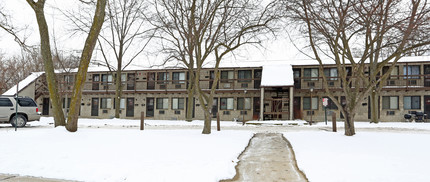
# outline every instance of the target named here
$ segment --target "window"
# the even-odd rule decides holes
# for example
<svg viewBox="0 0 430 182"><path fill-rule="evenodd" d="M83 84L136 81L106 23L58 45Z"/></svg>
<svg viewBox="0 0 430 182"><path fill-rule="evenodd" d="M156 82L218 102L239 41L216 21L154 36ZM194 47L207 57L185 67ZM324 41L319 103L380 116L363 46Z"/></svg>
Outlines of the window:
<svg viewBox="0 0 430 182"><path fill-rule="evenodd" d="M303 100L303 110L317 110L318 108L318 97L312 97L312 101L310 97L304 97ZM311 106L312 104L312 108Z"/></svg>
<svg viewBox="0 0 430 182"><path fill-rule="evenodd" d="M156 101L156 109L168 109L168 98L157 98Z"/></svg>
<svg viewBox="0 0 430 182"><path fill-rule="evenodd" d="M162 81L166 81L169 80L169 73L165 72L160 72L158 73L157 74L157 80L159 81L158 84L166 84L169 82L162 82ZM161 83L160 81L161 80Z"/></svg>
<svg viewBox="0 0 430 182"><path fill-rule="evenodd" d="M337 80L338 78L337 79L338 75L337 68L325 68L324 71L324 75L326 76L327 80Z"/></svg>
<svg viewBox="0 0 430 182"><path fill-rule="evenodd" d="M124 85L127 80L126 73L122 73L121 76L121 81Z"/></svg>
<svg viewBox="0 0 430 182"><path fill-rule="evenodd" d="M399 100L398 96L383 96L382 99L382 109L397 109L399 108L398 104L398 100Z"/></svg>
<svg viewBox="0 0 430 182"><path fill-rule="evenodd" d="M12 107L13 105L11 101L9 100L11 99L5 98L0 98L0 107Z"/></svg>
<svg viewBox="0 0 430 182"><path fill-rule="evenodd" d="M62 108L66 108L65 105L66 107L66 98L63 98L62 101ZM67 98L67 108L70 108L70 106L71 98Z"/></svg>
<svg viewBox="0 0 430 182"><path fill-rule="evenodd" d="M125 109L125 100L126 102L125 98L121 98L120 101L120 109ZM114 100L113 108L115 109L116 102L114 98L113 102Z"/></svg>
<svg viewBox="0 0 430 182"><path fill-rule="evenodd" d="M404 96L404 109L420 109L421 107L421 102L420 104L421 98L420 96Z"/></svg>
<svg viewBox="0 0 430 182"><path fill-rule="evenodd" d="M180 83L182 83L180 84L185 83L185 73L183 72L173 72L172 75L172 80L177 80L179 81L175 81L172 83L176 84Z"/></svg>
<svg viewBox="0 0 430 182"><path fill-rule="evenodd" d="M180 109L184 109L184 98L172 98L172 109L176 110Z"/></svg>
<svg viewBox="0 0 430 182"><path fill-rule="evenodd" d="M392 71L391 71L389 79L398 79L399 72L399 68L400 67L396 66L394 67L393 67ZM388 66L383 67L383 71L382 69L383 74L386 74L387 73L389 68L391 67Z"/></svg>
<svg viewBox="0 0 430 182"><path fill-rule="evenodd" d="M240 110L247 110L251 109L251 98L247 98L239 97L241 98L237 98L237 109Z"/></svg>
<svg viewBox="0 0 430 182"><path fill-rule="evenodd" d="M333 103L333 99L332 101L329 97L323 97L328 99L327 106L326 105L327 109L333 110L337 110L338 108L334 102ZM336 101L338 98L339 97L335 97Z"/></svg>
<svg viewBox="0 0 430 182"><path fill-rule="evenodd" d="M250 70L239 70L238 73L238 82L251 82L252 76L252 71Z"/></svg>
<svg viewBox="0 0 430 182"><path fill-rule="evenodd" d="M110 74L102 74L102 80L101 80L103 83L103 85L111 85L112 83L112 75Z"/></svg>
<svg viewBox="0 0 430 182"><path fill-rule="evenodd" d="M223 110L233 110L233 98L220 98L220 109Z"/></svg>
<svg viewBox="0 0 430 182"><path fill-rule="evenodd" d="M110 109L112 105L112 99L110 98L101 98L101 103L100 108L103 109Z"/></svg>
<svg viewBox="0 0 430 182"><path fill-rule="evenodd" d="M221 82L232 82L230 81L234 79L234 72L232 71L221 71Z"/></svg>
<svg viewBox="0 0 430 182"><path fill-rule="evenodd" d="M24 107L37 107L37 105L34 101L33 99L29 98L18 98L18 102L19 106Z"/></svg>
<svg viewBox="0 0 430 182"><path fill-rule="evenodd" d="M305 68L304 71L304 76L306 81L311 81L318 80L318 76L319 76L318 72L318 68Z"/></svg>
<svg viewBox="0 0 430 182"><path fill-rule="evenodd" d="M74 80L74 76L72 75L64 75L64 82L67 83L73 83Z"/></svg>
<svg viewBox="0 0 430 182"><path fill-rule="evenodd" d="M403 69L404 75L408 75L409 77L405 77L406 80L406 78L409 79L418 79L420 74L420 66L418 65L414 65L410 66L406 66L402 67L405 69ZM409 76L410 75L417 75L415 76Z"/></svg>

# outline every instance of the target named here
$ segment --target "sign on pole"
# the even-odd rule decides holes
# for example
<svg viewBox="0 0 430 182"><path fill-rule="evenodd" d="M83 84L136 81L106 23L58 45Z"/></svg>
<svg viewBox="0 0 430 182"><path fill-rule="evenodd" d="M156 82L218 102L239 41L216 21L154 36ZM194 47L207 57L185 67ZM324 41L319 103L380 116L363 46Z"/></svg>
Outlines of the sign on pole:
<svg viewBox="0 0 430 182"><path fill-rule="evenodd" d="M326 107L328 106L328 98L323 98L323 106Z"/></svg>

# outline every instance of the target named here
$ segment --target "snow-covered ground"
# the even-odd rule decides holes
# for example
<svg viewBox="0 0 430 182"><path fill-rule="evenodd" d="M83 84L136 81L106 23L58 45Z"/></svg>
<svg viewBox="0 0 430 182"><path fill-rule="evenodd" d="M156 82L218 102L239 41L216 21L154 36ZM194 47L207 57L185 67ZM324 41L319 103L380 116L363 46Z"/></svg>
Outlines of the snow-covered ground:
<svg viewBox="0 0 430 182"><path fill-rule="evenodd" d="M200 130L147 130L143 131L126 129L101 129L81 128L75 133L69 133L62 127L55 128L32 128L20 129L16 132L11 128L0 128L0 173L5 173L63 179L87 181L197 181L217 181L221 179L232 178L235 174L235 166L239 155L245 148L254 132L249 131L228 131L214 132L210 135L202 135Z"/></svg>
<svg viewBox="0 0 430 182"><path fill-rule="evenodd" d="M344 136L342 131L337 133L321 131L304 131L302 132L292 132L284 133L284 135L291 143L295 152L299 168L305 173L309 181L322 182L379 182L383 181L396 182L418 182L429 181L430 177L429 169L430 159L430 145L427 144L430 139L430 134L399 133L387 132L358 132L355 136L351 137Z"/></svg>
<svg viewBox="0 0 430 182"><path fill-rule="evenodd" d="M319 123L309 126L303 121L277 121L265 122L251 121L252 125L242 126L242 122L222 121L221 126L229 129L218 132L213 130L211 135L201 135L203 121L188 122L177 120L144 120L148 128L144 131L138 131L140 120L112 119L79 119L79 130L75 133L69 133L63 128L53 128L53 117L43 117L40 122L28 123L33 127L19 128L17 132L8 124L0 124L0 173L4 173L86 181L215 181L232 177L236 174L234 167L237 163L237 157L244 150L254 132L282 132L291 143L295 151L299 166L311 181L321 182L344 181L395 181L428 181L430 177L428 170L430 146L425 143L430 140L430 123L387 123L371 124L367 122L356 122L357 134L351 138L343 135L343 122L337 122L339 132L335 133L329 132L331 124ZM217 122L211 122L214 127Z"/></svg>

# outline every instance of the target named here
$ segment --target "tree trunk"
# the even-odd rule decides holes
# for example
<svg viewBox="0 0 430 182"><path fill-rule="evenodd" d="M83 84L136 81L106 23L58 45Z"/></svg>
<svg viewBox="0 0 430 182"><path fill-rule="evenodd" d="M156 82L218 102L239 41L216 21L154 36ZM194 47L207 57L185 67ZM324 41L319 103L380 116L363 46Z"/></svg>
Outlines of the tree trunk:
<svg viewBox="0 0 430 182"><path fill-rule="evenodd" d="M209 109L205 110L204 111L204 125L203 129L202 134L210 134L211 132L211 115L209 111Z"/></svg>
<svg viewBox="0 0 430 182"><path fill-rule="evenodd" d="M377 123L379 122L378 117L379 110L378 107L378 95L377 93L372 91L370 95L370 100L371 116L371 123Z"/></svg>
<svg viewBox="0 0 430 182"><path fill-rule="evenodd" d="M73 132L77 131L79 110L82 96L82 88L86 79L88 68L97 39L104 21L105 14L106 0L98 0L92 26L85 42L84 48L82 52L81 58L77 75L76 76L76 80L73 91L72 96L70 109L68 117L68 121L66 127L67 131Z"/></svg>
<svg viewBox="0 0 430 182"><path fill-rule="evenodd" d="M355 135L354 118L354 114L352 114L349 112L345 112L345 123L344 121L345 129L345 135L347 136L351 136Z"/></svg>
<svg viewBox="0 0 430 182"><path fill-rule="evenodd" d="M120 112L119 114L120 108L120 101L122 93L122 84L121 82L122 72L120 68L118 68L116 72L115 89L115 118L120 118Z"/></svg>
<svg viewBox="0 0 430 182"><path fill-rule="evenodd" d="M186 121L191 122L192 120L192 115L194 100L194 75L192 71L192 70L188 73L189 75L187 87L188 98L187 103Z"/></svg>
<svg viewBox="0 0 430 182"><path fill-rule="evenodd" d="M59 95L56 76L54 72L54 68L51 51L50 44L48 26L44 14L44 1L40 1L36 3L27 0L35 12L38 25L39 29L41 44L41 51L42 57L44 61L44 66L48 87L50 98L52 105L55 127L60 126L66 126L64 114L62 110L61 104L61 100Z"/></svg>

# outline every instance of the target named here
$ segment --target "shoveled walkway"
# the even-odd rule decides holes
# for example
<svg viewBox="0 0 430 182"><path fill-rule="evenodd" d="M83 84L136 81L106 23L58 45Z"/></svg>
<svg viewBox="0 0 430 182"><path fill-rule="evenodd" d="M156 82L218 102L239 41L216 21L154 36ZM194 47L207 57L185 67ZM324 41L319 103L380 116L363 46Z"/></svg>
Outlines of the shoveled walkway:
<svg viewBox="0 0 430 182"><path fill-rule="evenodd" d="M71 182L71 181L55 179L43 178L27 176L7 175L9 174L0 174L0 182Z"/></svg>
<svg viewBox="0 0 430 182"><path fill-rule="evenodd" d="M307 179L303 173L298 169L293 151L288 141L279 133L258 133L251 139L250 143L243 153L239 156L239 163L236 167L237 175L231 180L225 180L228 181L234 181L259 182L263 181L278 182L306 182Z"/></svg>

